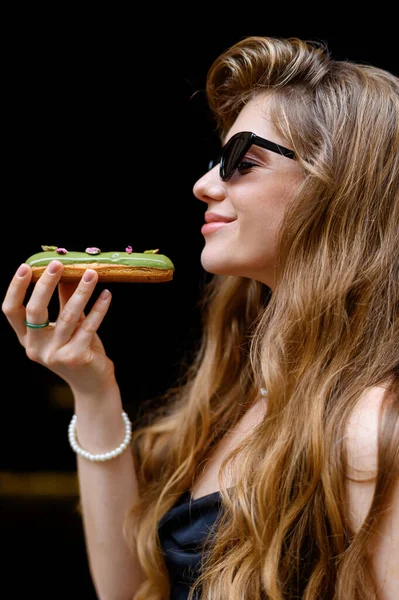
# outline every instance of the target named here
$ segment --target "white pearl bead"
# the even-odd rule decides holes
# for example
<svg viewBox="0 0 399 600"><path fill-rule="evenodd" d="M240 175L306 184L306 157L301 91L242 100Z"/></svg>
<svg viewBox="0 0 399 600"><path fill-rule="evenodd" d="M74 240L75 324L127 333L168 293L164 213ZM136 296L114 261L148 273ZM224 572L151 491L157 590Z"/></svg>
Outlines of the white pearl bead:
<svg viewBox="0 0 399 600"><path fill-rule="evenodd" d="M127 414L123 410L122 415L125 425L125 434L123 442L115 449L105 453L97 454L89 453L79 446L76 435L76 422L77 418L74 414L68 427L68 438L70 445L74 452L87 459L94 462L103 462L111 459L121 454L129 445L132 435L132 424Z"/></svg>

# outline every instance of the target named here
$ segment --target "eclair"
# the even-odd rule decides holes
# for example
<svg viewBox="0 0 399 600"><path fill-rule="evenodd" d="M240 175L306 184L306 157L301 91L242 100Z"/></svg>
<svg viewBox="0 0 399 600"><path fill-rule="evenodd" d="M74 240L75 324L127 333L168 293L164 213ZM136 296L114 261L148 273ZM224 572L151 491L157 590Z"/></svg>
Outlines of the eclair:
<svg viewBox="0 0 399 600"><path fill-rule="evenodd" d="M86 269L93 269L99 274L99 281L106 282L140 282L145 283L170 281L173 277L174 271L174 265L168 257L158 253L158 249L141 252L133 252L129 245L123 252L117 251L102 252L99 248L89 247L83 252L68 250L54 246L42 246L43 251L32 255L25 262L32 267L32 281L37 281L41 276L50 262L55 259L61 262L64 266L60 281L71 282L80 280Z"/></svg>

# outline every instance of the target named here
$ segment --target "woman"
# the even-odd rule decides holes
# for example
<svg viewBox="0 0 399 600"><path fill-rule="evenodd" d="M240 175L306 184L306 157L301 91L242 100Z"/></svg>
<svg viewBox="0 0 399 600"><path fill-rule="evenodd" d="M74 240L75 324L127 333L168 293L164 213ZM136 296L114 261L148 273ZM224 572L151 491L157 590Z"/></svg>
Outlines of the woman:
<svg viewBox="0 0 399 600"><path fill-rule="evenodd" d="M2 307L30 359L47 366L70 385L75 401L78 473L90 568L99 598L137 600L199 598L210 600L285 599L393 600L399 584L399 151L399 79L380 68L333 60L324 46L295 39L248 37L223 53L209 69L206 92L223 146L220 160L194 185L194 194L204 205L202 266L211 275L204 304L204 335L195 360L184 381L169 394L159 412L134 427L131 453L123 448L99 462L95 457L116 447L130 432L112 365L96 333L110 305L110 293L104 290L88 314L81 316L96 286L96 273L89 268L76 289L58 283L63 265L54 260L36 285L25 308L24 301L32 270L23 264L13 278ZM51 327L31 328L48 320L48 303L58 285L60 296L60 315Z"/></svg>

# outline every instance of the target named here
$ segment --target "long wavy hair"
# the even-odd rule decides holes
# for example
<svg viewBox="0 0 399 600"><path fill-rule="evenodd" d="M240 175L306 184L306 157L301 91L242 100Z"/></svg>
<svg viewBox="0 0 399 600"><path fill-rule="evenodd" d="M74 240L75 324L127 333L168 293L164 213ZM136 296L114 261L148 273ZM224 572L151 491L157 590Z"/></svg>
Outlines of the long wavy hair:
<svg viewBox="0 0 399 600"><path fill-rule="evenodd" d="M260 385L268 389L268 414L224 462L235 461L233 486L227 487L220 476L223 509L216 534L207 540L202 574L198 582L202 600L306 599L376 600L376 586L368 560L368 543L390 501L399 471L399 78L375 66L333 60L325 44L293 38L248 37L228 49L210 67L206 88L209 105L222 139L247 101L259 94L268 94L274 103L272 116L275 129L295 152L305 175L281 225L275 290L248 278L212 276L207 283L204 300L203 336L193 363L177 386L167 393L157 412L135 428L133 449L142 500L128 514L124 534L137 551L146 580L135 595L135 600L167 600L170 594L168 576L156 531L159 520L191 485L223 434L230 430L259 396ZM358 531L352 530L344 494L348 475L345 439L349 418L366 389L380 385L385 387L379 433L378 458L375 493L366 518Z"/></svg>

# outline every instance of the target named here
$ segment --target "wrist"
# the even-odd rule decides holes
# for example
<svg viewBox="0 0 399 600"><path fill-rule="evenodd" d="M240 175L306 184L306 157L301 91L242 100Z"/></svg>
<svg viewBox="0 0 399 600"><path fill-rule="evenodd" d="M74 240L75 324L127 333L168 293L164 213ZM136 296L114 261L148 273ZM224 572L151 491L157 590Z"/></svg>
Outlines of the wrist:
<svg viewBox="0 0 399 600"><path fill-rule="evenodd" d="M119 386L115 378L109 378L100 385L87 389L75 386L70 386L74 400L75 410L82 410L97 413L100 407L106 409L107 406L117 406L121 407L122 404Z"/></svg>
<svg viewBox="0 0 399 600"><path fill-rule="evenodd" d="M118 446L124 438L126 432L124 422L120 414L124 411L119 387L115 384L94 394L75 394L75 399L74 414L76 417L76 434L80 446L90 453L95 454L108 452Z"/></svg>
<svg viewBox="0 0 399 600"><path fill-rule="evenodd" d="M72 418L68 430L68 437L70 445L74 452L86 459L92 462L104 462L115 458L123 453L129 448L132 436L132 424L126 412L122 411L121 416L123 420L125 429L123 440L116 446L111 449L107 449L106 451L94 453L90 452L81 446L78 440L77 435L76 427L77 417L75 413Z"/></svg>
<svg viewBox="0 0 399 600"><path fill-rule="evenodd" d="M87 398L89 399L94 396L98 396L100 397L107 394L118 386L115 376L114 364L109 360L104 367L104 365L100 368L87 369L84 373L83 371L73 377L70 376L65 379L76 398Z"/></svg>

